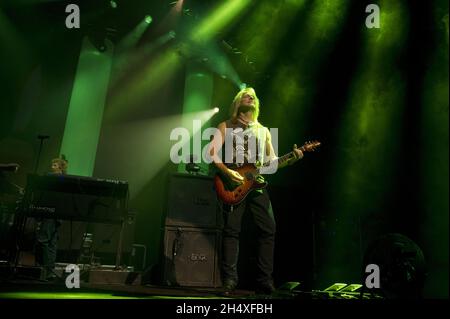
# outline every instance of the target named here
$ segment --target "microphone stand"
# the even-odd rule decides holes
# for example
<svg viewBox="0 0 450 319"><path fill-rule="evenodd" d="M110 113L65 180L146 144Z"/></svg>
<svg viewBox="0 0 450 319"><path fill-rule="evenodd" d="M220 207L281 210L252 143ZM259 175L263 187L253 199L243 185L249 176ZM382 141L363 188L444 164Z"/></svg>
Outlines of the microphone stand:
<svg viewBox="0 0 450 319"><path fill-rule="evenodd" d="M38 139L40 139L40 144L37 158L34 170L34 174L37 174L38 167L40 160L40 158L43 146L43 143L45 139L49 138L49 136L39 135L38 134Z"/></svg>

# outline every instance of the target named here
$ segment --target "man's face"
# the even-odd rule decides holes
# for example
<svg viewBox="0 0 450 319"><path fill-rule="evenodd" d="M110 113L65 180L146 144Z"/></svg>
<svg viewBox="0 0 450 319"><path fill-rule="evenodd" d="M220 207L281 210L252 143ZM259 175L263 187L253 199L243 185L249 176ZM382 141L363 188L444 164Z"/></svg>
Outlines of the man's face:
<svg viewBox="0 0 450 319"><path fill-rule="evenodd" d="M250 106L254 107L255 105L255 101L254 96L248 93L244 93L241 99L240 107L241 106Z"/></svg>
<svg viewBox="0 0 450 319"><path fill-rule="evenodd" d="M53 162L51 168L53 173L57 174L61 174L62 172L62 170L58 163L55 162L54 164Z"/></svg>

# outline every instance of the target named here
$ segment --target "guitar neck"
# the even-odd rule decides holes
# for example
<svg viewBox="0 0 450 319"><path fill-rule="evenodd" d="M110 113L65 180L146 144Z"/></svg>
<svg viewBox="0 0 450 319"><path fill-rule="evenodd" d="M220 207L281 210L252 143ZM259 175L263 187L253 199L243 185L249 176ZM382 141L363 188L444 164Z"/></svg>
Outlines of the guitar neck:
<svg viewBox="0 0 450 319"><path fill-rule="evenodd" d="M286 154L281 157L278 158L274 161L277 161L278 166L280 166L286 162L287 162L291 159L295 158L294 151L293 151ZM302 149L301 149L302 151L304 150Z"/></svg>
<svg viewBox="0 0 450 319"><path fill-rule="evenodd" d="M294 150L276 159L265 164L264 164L263 168L264 167L270 166L274 164L275 161L278 166L278 167L290 160L295 158ZM299 148L302 152L306 152L306 151L305 147L301 147ZM260 174L262 168L259 168L257 171L258 174Z"/></svg>

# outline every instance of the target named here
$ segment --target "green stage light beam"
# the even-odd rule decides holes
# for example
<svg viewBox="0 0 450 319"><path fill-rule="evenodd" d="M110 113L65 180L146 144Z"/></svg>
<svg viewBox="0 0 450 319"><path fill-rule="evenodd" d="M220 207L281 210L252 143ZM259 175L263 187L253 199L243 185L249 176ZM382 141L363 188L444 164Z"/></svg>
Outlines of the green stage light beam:
<svg viewBox="0 0 450 319"><path fill-rule="evenodd" d="M125 123L105 123L102 132L102 139L99 147L96 171L96 177L129 181L130 201L137 203L142 200L142 195L156 211L142 211L153 223L146 228L149 242L158 246L160 239L158 228L162 210L158 206L161 201L161 195L165 185L160 185L159 190L149 190L148 186L156 181L165 182L165 179L161 180L161 175L165 175L168 170L176 169L178 164L171 162L171 150L179 143L183 143L183 151L185 144L189 146L190 138L199 128L194 126L193 120L198 120L202 123L207 123L210 117L214 115L214 110L210 110L149 119ZM175 133L182 131L186 136L186 140L171 140L171 134L175 129ZM157 260L159 254L155 251L150 253L150 260ZM194 150L188 149L186 153L178 154L184 159Z"/></svg>
<svg viewBox="0 0 450 319"><path fill-rule="evenodd" d="M361 248L356 230L361 219L372 213L381 213L393 187L389 180L396 170L398 150L400 145L402 123L405 104L405 78L395 65L406 37L409 21L402 2L394 2L385 0L381 2L380 29L370 29L363 26L361 35L364 39L360 65L351 88L347 108L336 136L337 153L335 154L334 169L335 174L331 177L333 193L330 194L330 208L333 214L328 217L335 236L324 248L328 254L321 270L321 278L324 284L337 278L349 281L359 280L361 268Z"/></svg>
<svg viewBox="0 0 450 319"><path fill-rule="evenodd" d="M125 75L134 67L140 63L145 63L142 61L157 49L160 48L170 41L176 38L176 32L172 30L161 36L149 43L142 46L135 50L129 50L120 54L115 55L114 59L112 75L112 82L111 87L115 87L118 81Z"/></svg>
<svg viewBox="0 0 450 319"><path fill-rule="evenodd" d="M296 57L295 61L279 67L272 78L268 94L269 98L265 104L278 106L273 118L274 125L279 127L293 119L302 119L301 123L296 122L297 130L286 133L286 140L298 140L308 129L309 120L313 105L312 100L316 93L316 78L320 73L323 60L329 58L329 53L334 46L339 34L343 27L348 13L349 5L347 0L326 0L314 2L307 15L307 19L302 30L297 35L293 42L292 56Z"/></svg>
<svg viewBox="0 0 450 319"><path fill-rule="evenodd" d="M237 89L243 84L237 72L231 63L229 59L222 50L220 50L218 46L214 43L210 43L206 48L205 52L209 58L204 62L207 67L214 72L219 75L224 79L228 79L229 80L236 85Z"/></svg>
<svg viewBox="0 0 450 319"><path fill-rule="evenodd" d="M99 52L92 44L86 36L83 41L66 121L60 153L65 154L70 163L68 173L73 175L88 176L92 176L94 168L99 137L102 124L103 113L109 81L112 62L113 48L113 44L108 40L105 41L107 48L104 52Z"/></svg>
<svg viewBox="0 0 450 319"><path fill-rule="evenodd" d="M267 71L271 72L271 76L268 80L267 88L260 97L263 102L261 108L262 120L271 127L285 128L281 131L283 135L279 149L290 149L294 143L300 144L306 140L305 134L309 131L311 112L315 106L314 99L317 95L318 88L317 83L322 72L325 61L332 58L330 55L339 38L339 34L344 26L349 9L349 1L340 0L332 2L324 1L311 2L306 5L297 7L298 14L305 15L305 20L302 24L303 27L297 30L298 25L294 24L286 31L289 38L289 43L283 42L283 46L287 46L281 54L290 53L283 60L282 65L272 61L267 69L262 71L262 76L266 75ZM273 183L286 184L286 180L290 183L289 172L284 170L270 177ZM271 109L267 116L264 108ZM291 31L295 28L295 33Z"/></svg>
<svg viewBox="0 0 450 319"><path fill-rule="evenodd" d="M212 75L200 64L193 62L188 62L186 72L184 93L183 114L187 114L186 118L185 127L191 127L192 123L191 116L188 115L194 112L202 112L211 109L211 104L213 92L214 81ZM192 132L192 140L201 139L201 131ZM200 168L204 171L208 171L209 165L201 161L199 164ZM185 172L185 162L183 162L178 165L178 172ZM198 146L202 148L209 141L204 141ZM202 151L197 149L195 154L198 154ZM201 123L204 125L209 125L209 123ZM192 147L197 144L191 144Z"/></svg>
<svg viewBox="0 0 450 319"><path fill-rule="evenodd" d="M110 115L111 121L117 118L123 113L126 105L127 111L136 107L136 103L151 94L165 83L169 78L182 64L181 58L176 49L172 48L141 69L144 70L126 84L126 87L113 95ZM196 42L206 42L210 40L229 23L250 4L251 0L231 0L225 4L218 7L196 27L192 30L190 39Z"/></svg>
<svg viewBox="0 0 450 319"><path fill-rule="evenodd" d="M214 109L209 108L208 110L139 121L131 122L124 124L105 124L102 134L102 142L100 147L98 163L107 162L114 157L114 175L104 176L99 177L111 178L121 180L128 180L130 187L130 199L133 200L142 191L146 184L154 178L170 161L170 151L177 141L171 141L170 137L172 130L179 128L186 129L189 133L192 136L198 132L199 127L193 127L193 120L199 120L204 126L215 113ZM189 139L185 142L189 143Z"/></svg>
<svg viewBox="0 0 450 319"><path fill-rule="evenodd" d="M194 59L205 67L218 75L223 79L227 79L234 83L236 87L240 87L242 83L238 74L225 53L220 49L216 43L212 41L205 43L196 43L191 41L183 43L180 47L181 54L190 60Z"/></svg>
<svg viewBox="0 0 450 319"><path fill-rule="evenodd" d="M171 8L169 12L156 27L156 33L160 33L168 29L176 29L180 20L180 18L182 15L182 11L184 0L181 0L171 3L175 5Z"/></svg>
<svg viewBox="0 0 450 319"><path fill-rule="evenodd" d="M151 16L146 16L137 26L118 43L117 48L116 50L117 54L121 54L129 50L135 46L141 38L144 33L147 29L152 21L152 20Z"/></svg>
<svg viewBox="0 0 450 319"><path fill-rule="evenodd" d="M112 92L111 101L108 111L106 115L108 121L114 121L131 112L135 111L144 98L148 98L166 83L182 65L182 60L178 52L173 48L169 48L157 56L137 71L130 80L125 83L123 87Z"/></svg>
<svg viewBox="0 0 450 319"><path fill-rule="evenodd" d="M270 62L274 59L282 40L299 11L303 10L306 0L300 0L296 1L259 1L256 8L249 13L249 17L243 21L242 25L239 29L239 35L236 40L235 47L242 51L240 54L244 54L254 63L256 68L260 71L264 70ZM237 69L244 69L249 61L244 58L239 61ZM268 43L271 45L268 50Z"/></svg>
<svg viewBox="0 0 450 319"><path fill-rule="evenodd" d="M157 39L150 43L143 46L139 49L139 53L142 55L147 55L154 51L156 49L162 46L172 40L176 38L176 32L172 30L165 34L157 38Z"/></svg>
<svg viewBox="0 0 450 319"><path fill-rule="evenodd" d="M221 31L226 27L231 25L234 19L236 19L239 15L244 13L246 8L251 4L252 0L230 0L221 4L216 8L213 11L210 15L202 20L200 24L195 27L192 31L191 35L191 39L195 42L207 42L212 39Z"/></svg>

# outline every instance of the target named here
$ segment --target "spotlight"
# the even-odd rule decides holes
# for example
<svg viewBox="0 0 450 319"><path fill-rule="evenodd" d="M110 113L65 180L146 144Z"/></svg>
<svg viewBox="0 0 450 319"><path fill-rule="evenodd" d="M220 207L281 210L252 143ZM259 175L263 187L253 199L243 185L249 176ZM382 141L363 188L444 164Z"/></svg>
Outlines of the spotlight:
<svg viewBox="0 0 450 319"><path fill-rule="evenodd" d="M117 3L113 0L111 0L110 3L111 8L116 9L117 7Z"/></svg>
<svg viewBox="0 0 450 319"><path fill-rule="evenodd" d="M247 86L247 84L245 83L241 83L239 86L241 90L245 89Z"/></svg>
<svg viewBox="0 0 450 319"><path fill-rule="evenodd" d="M149 24L152 22L152 17L150 15L146 15L145 17L145 21L148 25Z"/></svg>
<svg viewBox="0 0 450 319"><path fill-rule="evenodd" d="M213 109L214 113L218 113L220 109L217 107L216 107Z"/></svg>
<svg viewBox="0 0 450 319"><path fill-rule="evenodd" d="M108 49L107 48L105 41L105 35L100 33L101 32L94 32L88 36L90 41L96 49L100 52L104 52Z"/></svg>
<svg viewBox="0 0 450 319"><path fill-rule="evenodd" d="M172 32L171 30L168 34L170 38L174 39L176 36L176 32L172 30Z"/></svg>

